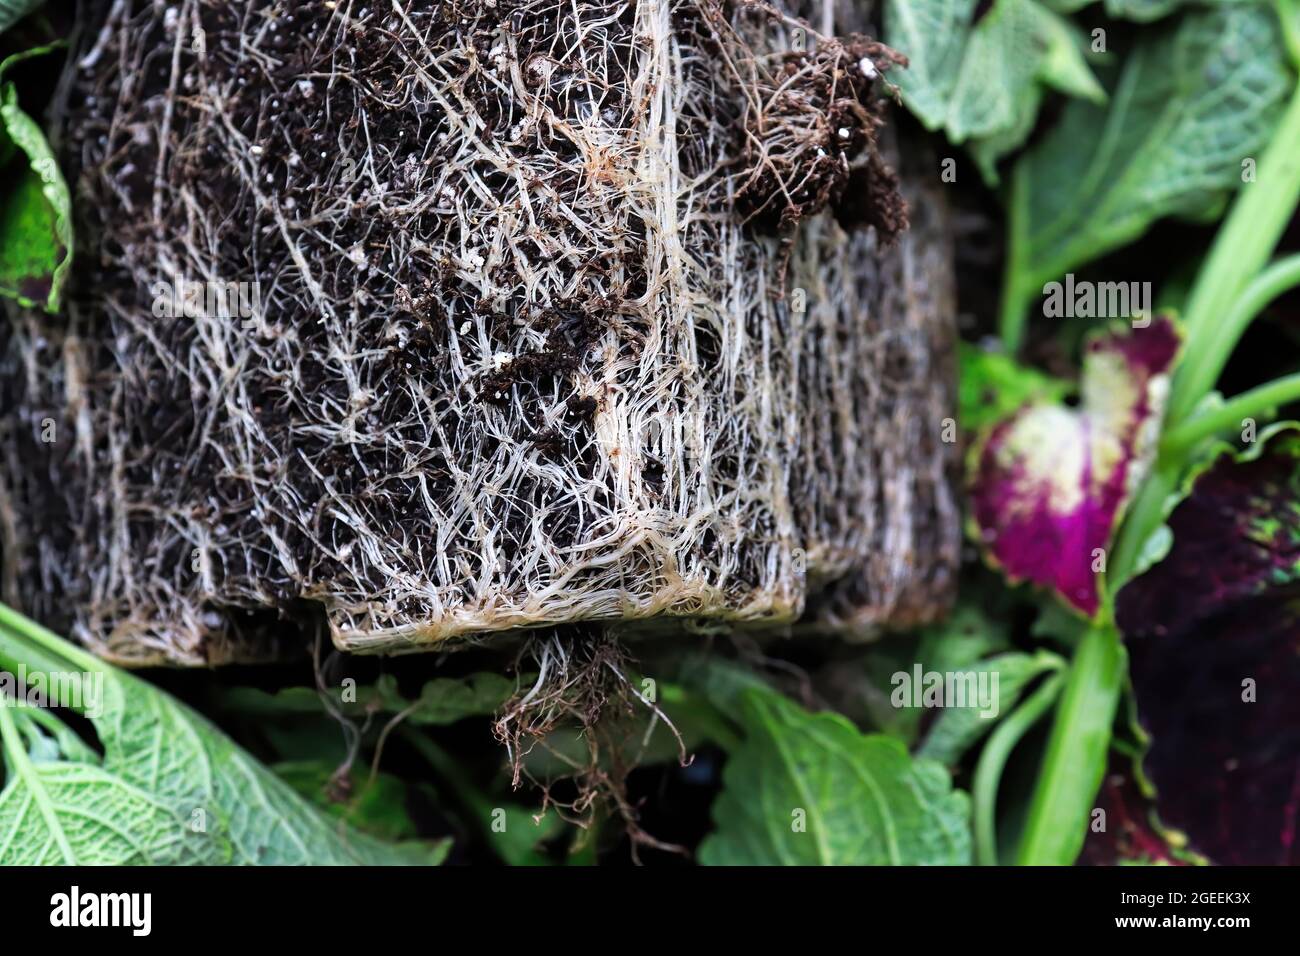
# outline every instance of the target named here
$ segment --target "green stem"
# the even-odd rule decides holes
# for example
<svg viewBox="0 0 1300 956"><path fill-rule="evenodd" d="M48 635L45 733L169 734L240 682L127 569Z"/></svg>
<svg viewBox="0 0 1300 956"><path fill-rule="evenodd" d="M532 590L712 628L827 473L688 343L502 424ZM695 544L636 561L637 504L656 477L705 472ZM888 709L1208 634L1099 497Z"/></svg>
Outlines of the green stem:
<svg viewBox="0 0 1300 956"><path fill-rule="evenodd" d="M996 831L996 807L998 786L1008 757L1023 737L1038 721L1056 700L1066 676L1057 672L1049 678L994 730L982 750L977 766L972 788L976 864L982 866L998 865Z"/></svg>
<svg viewBox="0 0 1300 956"><path fill-rule="evenodd" d="M1277 5L1278 14L1281 21L1284 42L1292 62L1293 67L1300 70L1300 16L1297 16L1297 8L1294 0L1278 0Z"/></svg>
<svg viewBox="0 0 1300 956"><path fill-rule="evenodd" d="M1300 199L1300 89L1299 85L1274 135L1257 164L1255 182L1244 185L1217 235L1191 294L1185 317L1187 350L1171 394L1169 414L1172 421L1179 422L1193 410L1213 382L1206 386L1207 370L1226 359L1225 343L1216 333L1215 325L1229 315L1248 284L1261 272L1276 247Z"/></svg>
<svg viewBox="0 0 1300 956"><path fill-rule="evenodd" d="M1300 253L1276 261L1249 284L1226 317L1212 332L1207 332L1208 343L1185 357L1171 396L1169 420L1178 425L1194 412L1196 403L1215 386L1227 361L1250 323L1279 296L1300 284Z"/></svg>
<svg viewBox="0 0 1300 956"><path fill-rule="evenodd" d="M1300 399L1300 373L1295 373L1254 388L1233 398L1220 407L1206 411L1167 432L1162 442L1161 453L1169 459L1181 459L1194 447L1205 439L1227 431L1241 428L1244 419L1262 417L1275 408Z"/></svg>
<svg viewBox="0 0 1300 956"><path fill-rule="evenodd" d="M75 669L87 671L104 671L108 669L104 662L60 637L43 626L0 602L0 665L15 668L20 664L25 665L28 671L38 671L47 674Z"/></svg>
<svg viewBox="0 0 1300 956"><path fill-rule="evenodd" d="M1020 865L1072 865L1082 847L1090 811L1105 772L1111 729L1123 681L1124 654L1116 628L1110 624L1098 624L1085 633L1075 653L1059 704L1018 851Z"/></svg>
<svg viewBox="0 0 1300 956"><path fill-rule="evenodd" d="M1287 257L1261 272L1300 201L1300 85L1257 167L1257 181L1240 192L1216 238L1191 294L1186 315L1187 346L1173 381L1165 428L1175 428L1191 414L1214 384L1246 326L1273 298L1300 281L1300 256ZM1135 568L1140 549L1164 518L1167 499L1177 488L1184 462L1163 454L1136 496L1121 529L1108 568L1108 588L1113 597ZM1294 29L1292 2L1285 0L1279 4L1279 14L1286 29Z"/></svg>
<svg viewBox="0 0 1300 956"><path fill-rule="evenodd" d="M1117 629L1109 620L1115 595L1135 569L1143 546L1164 519L1168 498L1176 489L1184 468L1181 458L1162 456L1141 487L1125 519L1107 567L1107 623L1096 625L1086 633L1076 652L1058 709L1017 855L1021 864L1072 864L1083 844L1088 813L1105 770L1112 723L1121 691L1124 654ZM1289 259L1260 276L1300 201L1300 85L1258 163L1256 181L1241 190L1218 233L1189 298L1185 319L1187 344L1171 393L1167 422L1176 426L1196 409L1215 381L1246 323L1264 306L1258 301L1291 278ZM1300 60L1294 0L1278 0L1278 11L1292 58ZM1011 303L1004 302L1003 332L1018 331L1007 320Z"/></svg>
<svg viewBox="0 0 1300 956"><path fill-rule="evenodd" d="M1015 356L1022 342L1029 305L1033 298L1032 293L1027 294L1023 286L1024 271L1021 267L1022 251L1020 237L1027 233L1024 224L1027 217L1028 191L1022 176L1014 176L1012 183L1008 206L1008 230L1009 242L1003 276L1003 292L999 322L999 330L1005 352L1009 355Z"/></svg>

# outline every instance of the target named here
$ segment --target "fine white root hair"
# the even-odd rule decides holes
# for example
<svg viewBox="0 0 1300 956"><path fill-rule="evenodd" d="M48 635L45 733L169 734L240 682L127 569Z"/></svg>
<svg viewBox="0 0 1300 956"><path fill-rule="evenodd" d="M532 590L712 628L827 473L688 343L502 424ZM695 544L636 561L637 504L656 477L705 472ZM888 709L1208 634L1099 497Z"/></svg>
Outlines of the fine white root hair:
<svg viewBox="0 0 1300 956"><path fill-rule="evenodd" d="M66 318L12 310L0 342L0 388L17 411L0 429L0 589L48 621L64 620L95 651L122 662L201 664L265 655L266 616L319 605L340 649L391 652L502 630L584 622L684 622L759 627L811 626L854 631L942 611L957 556L949 451L936 437L951 398L943 352L951 326L950 266L936 197L912 189L931 231L901 234L908 215L879 141L882 75L900 59L858 33L832 38L823 1L755 3L738 0L340 0L336 3L114 0L82 43L61 139L77 185L82 279ZM177 287L200 290L198 300L168 298ZM48 418L59 439L40 441Z"/></svg>

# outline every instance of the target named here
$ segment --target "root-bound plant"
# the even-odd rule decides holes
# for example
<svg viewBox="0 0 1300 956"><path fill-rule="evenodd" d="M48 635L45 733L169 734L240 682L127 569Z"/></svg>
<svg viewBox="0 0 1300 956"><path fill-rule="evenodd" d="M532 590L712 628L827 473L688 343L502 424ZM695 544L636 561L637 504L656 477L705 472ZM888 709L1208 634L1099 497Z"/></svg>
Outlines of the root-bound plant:
<svg viewBox="0 0 1300 956"><path fill-rule="evenodd" d="M945 201L927 169L900 183L884 154L881 108L898 55L857 32L834 38L795 18L801 7L712 1L306 4L269 0L240 8L223 2L102 4L69 59L60 135L78 196L80 281L69 290L66 318L30 312L10 324L4 382L17 414L6 431L7 595L116 661L194 664L276 656L277 616L321 609L337 647L389 652L510 629L585 622L804 626L853 634L935 618L948 604L958 552L951 450L937 424L951 415L952 255Z"/></svg>

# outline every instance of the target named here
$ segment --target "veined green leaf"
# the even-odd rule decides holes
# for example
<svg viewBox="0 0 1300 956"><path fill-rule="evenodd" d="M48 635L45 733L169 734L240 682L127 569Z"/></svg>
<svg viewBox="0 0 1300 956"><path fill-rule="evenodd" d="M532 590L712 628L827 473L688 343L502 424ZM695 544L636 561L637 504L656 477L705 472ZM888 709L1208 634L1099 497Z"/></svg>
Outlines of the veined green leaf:
<svg viewBox="0 0 1300 956"><path fill-rule="evenodd" d="M995 164L1000 157L1023 144L1033 127L1045 87L1098 101L1105 95L1082 54L1082 40L1074 27L1036 0L997 0L987 14L975 23L975 0L890 0L885 7L886 42L909 57L909 67L895 76L905 104L928 129L944 131L952 143L968 143L987 182L997 182Z"/></svg>
<svg viewBox="0 0 1300 956"><path fill-rule="evenodd" d="M1004 292L1004 334L1013 345L1023 317L1045 284L1141 236L1156 219L1173 216L1202 220L1218 215L1231 191L1243 183L1243 165L1261 152L1296 81L1289 68L1275 15L1268 7L1230 6L1191 12L1174 24L1148 30L1125 58L1106 109L1087 102L1070 102L1056 127L1020 159L1015 168L1010 215L1010 255Z"/></svg>
<svg viewBox="0 0 1300 956"><path fill-rule="evenodd" d="M738 716L745 729L745 741L731 753L724 771L724 788L712 808L716 829L699 848L699 860L706 865L963 864L970 863L969 801L965 793L953 790L948 772L937 762L913 759L899 741L882 735L863 735L844 717L831 713L812 714L775 692L754 688L742 692Z"/></svg>
<svg viewBox="0 0 1300 956"><path fill-rule="evenodd" d="M5 783L0 795L0 864L322 864L437 863L446 854L446 844L388 845L327 819L204 718L165 693L102 662L0 604L0 666L49 679L73 680L81 690L80 708L93 725L102 753L67 746L52 730L53 713L38 721L12 698L0 704L0 742L3 746ZM57 759L50 759L50 743L57 746Z"/></svg>

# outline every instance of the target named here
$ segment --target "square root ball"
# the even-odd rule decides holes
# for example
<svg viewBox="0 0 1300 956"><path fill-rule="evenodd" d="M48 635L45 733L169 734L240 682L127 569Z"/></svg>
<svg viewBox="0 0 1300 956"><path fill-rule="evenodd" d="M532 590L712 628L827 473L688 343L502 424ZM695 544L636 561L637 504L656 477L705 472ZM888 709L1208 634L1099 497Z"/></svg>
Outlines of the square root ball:
<svg viewBox="0 0 1300 956"><path fill-rule="evenodd" d="M121 0L105 4L72 59L59 139L79 203L78 284L64 318L10 311L3 344L0 498L4 596L119 662L201 664L274 655L275 615L322 607L336 646L353 651L398 651L501 630L582 622L814 627L855 634L943 611L958 554L950 449L938 435L951 410L952 263L942 196L893 172L880 146L885 72L902 58L860 34L819 35L822 5L678 0L315 3Z"/></svg>

